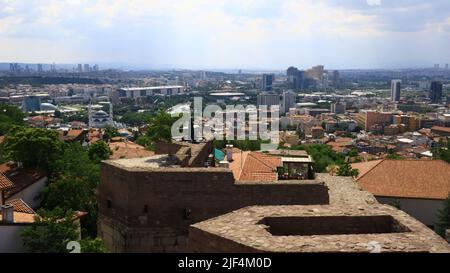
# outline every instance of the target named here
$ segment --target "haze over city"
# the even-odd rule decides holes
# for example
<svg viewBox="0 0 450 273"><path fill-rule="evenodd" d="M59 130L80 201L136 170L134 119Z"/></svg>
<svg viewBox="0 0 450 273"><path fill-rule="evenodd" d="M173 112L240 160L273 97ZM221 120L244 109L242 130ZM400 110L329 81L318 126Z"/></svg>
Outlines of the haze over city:
<svg viewBox="0 0 450 273"><path fill-rule="evenodd" d="M293 0L279 1L265 0L169 1L163 0L99 1L66 1L50 0L36 1L28 0L20 1L0 0L0 62L54 63L93 63L123 65L143 69L174 68L209 69L285 69L286 64L295 64L305 68L321 62L332 69L429 67L436 63L448 63L450 59L448 47L450 40L450 2L445 0L401 0L395 1L373 0L353 0L349 1L329 0Z"/></svg>

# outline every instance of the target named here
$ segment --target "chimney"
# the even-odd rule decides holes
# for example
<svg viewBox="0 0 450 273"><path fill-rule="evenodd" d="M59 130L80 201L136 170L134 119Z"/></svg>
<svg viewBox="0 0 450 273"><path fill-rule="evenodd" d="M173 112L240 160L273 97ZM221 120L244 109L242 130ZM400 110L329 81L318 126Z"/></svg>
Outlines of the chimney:
<svg viewBox="0 0 450 273"><path fill-rule="evenodd" d="M13 206L9 204L5 205L3 205L1 206L2 222L5 223L14 223L14 219Z"/></svg>
<svg viewBox="0 0 450 273"><path fill-rule="evenodd" d="M232 162L233 160L233 155L232 151L233 149L233 145L226 145L226 158L228 162Z"/></svg>

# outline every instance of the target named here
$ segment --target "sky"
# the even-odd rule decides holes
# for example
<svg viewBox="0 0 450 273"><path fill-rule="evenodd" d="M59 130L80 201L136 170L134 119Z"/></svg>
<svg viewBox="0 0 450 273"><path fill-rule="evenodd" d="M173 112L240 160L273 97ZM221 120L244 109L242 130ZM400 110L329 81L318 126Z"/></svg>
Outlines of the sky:
<svg viewBox="0 0 450 273"><path fill-rule="evenodd" d="M450 0L113 0L0 0L0 62L54 63L101 63L132 64L151 69L166 68L209 69L284 69L292 65L301 68L322 64L331 69L431 67L434 63L450 63Z"/></svg>

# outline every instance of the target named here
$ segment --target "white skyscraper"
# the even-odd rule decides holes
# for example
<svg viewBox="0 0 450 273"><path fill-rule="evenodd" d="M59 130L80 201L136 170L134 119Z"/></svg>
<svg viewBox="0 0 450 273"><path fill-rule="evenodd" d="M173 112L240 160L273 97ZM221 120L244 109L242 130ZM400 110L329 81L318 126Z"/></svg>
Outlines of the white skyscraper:
<svg viewBox="0 0 450 273"><path fill-rule="evenodd" d="M397 79L398 80L392 80L391 83L391 101L395 102L399 102L400 101L401 89L401 80Z"/></svg>

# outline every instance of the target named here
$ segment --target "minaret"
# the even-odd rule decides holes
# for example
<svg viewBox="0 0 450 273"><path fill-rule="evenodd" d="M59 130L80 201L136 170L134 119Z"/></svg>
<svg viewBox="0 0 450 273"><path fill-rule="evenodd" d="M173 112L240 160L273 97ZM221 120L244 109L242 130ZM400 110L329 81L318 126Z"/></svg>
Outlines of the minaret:
<svg viewBox="0 0 450 273"><path fill-rule="evenodd" d="M109 115L110 125L114 127L116 126L114 126L113 115L113 105L110 101L109 104Z"/></svg>

